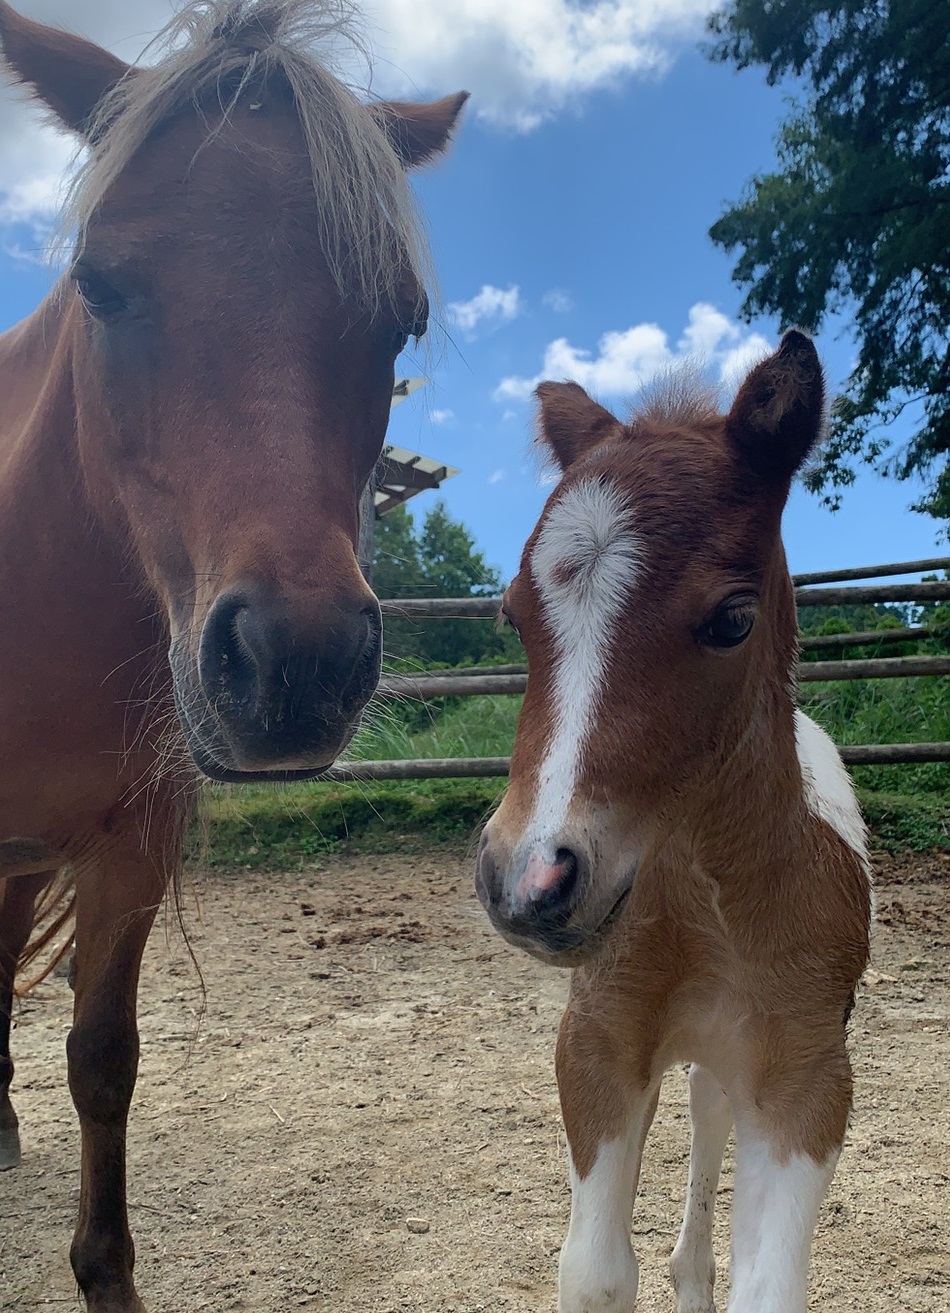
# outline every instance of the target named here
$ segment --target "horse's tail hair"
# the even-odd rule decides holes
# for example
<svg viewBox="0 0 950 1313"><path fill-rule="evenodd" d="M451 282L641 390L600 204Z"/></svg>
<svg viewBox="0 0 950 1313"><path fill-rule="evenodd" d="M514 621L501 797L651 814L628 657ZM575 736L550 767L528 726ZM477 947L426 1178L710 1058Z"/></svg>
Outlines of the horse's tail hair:
<svg viewBox="0 0 950 1313"><path fill-rule="evenodd" d="M74 944L76 891L75 880L70 868L66 867L57 873L40 894L34 912L34 931L19 961L16 993L18 997L23 997L48 977L69 953ZM32 970L33 974L22 977Z"/></svg>

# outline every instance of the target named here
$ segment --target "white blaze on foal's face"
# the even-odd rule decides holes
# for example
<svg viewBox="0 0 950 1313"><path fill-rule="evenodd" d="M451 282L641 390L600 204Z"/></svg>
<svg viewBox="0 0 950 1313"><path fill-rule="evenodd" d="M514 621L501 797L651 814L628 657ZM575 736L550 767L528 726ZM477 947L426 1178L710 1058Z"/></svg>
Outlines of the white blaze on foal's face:
<svg viewBox="0 0 950 1313"><path fill-rule="evenodd" d="M551 862L564 843L564 831L580 776L582 759L600 714L618 621L636 583L644 551L635 531L627 496L607 478L589 477L568 488L544 521L530 557L530 570L536 585L543 617L552 639L550 734L538 773L533 810L522 842Z"/></svg>

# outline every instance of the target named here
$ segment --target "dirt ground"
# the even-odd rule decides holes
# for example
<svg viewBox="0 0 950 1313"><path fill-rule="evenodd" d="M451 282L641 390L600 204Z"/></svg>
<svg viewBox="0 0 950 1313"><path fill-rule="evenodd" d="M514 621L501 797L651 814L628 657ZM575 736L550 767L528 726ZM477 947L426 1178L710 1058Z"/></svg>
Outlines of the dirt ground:
<svg viewBox="0 0 950 1313"><path fill-rule="evenodd" d="M206 1012L198 1026L201 993L177 929L153 933L141 991L142 1063L130 1130L130 1194L139 1288L152 1313L230 1310L374 1313L553 1313L557 1255L570 1206L553 1073L553 1041L567 978L503 946L476 910L468 859L433 853L420 856L337 856L295 874L195 875L187 889L186 919L207 986ZM950 1306L950 855L881 861L874 959L851 1026L858 1101L849 1140L817 1234L810 1309L834 1313L946 1313ZM78 1133L66 1088L63 1047L70 1007L66 981L54 978L19 1010L14 1038L24 1159L20 1170L0 1175L0 1310L21 1313L43 1306L78 1307L66 1256L78 1192ZM642 1271L639 1313L668 1313L674 1307L666 1270L684 1198L687 1131L682 1074L669 1077L648 1147L634 1221L634 1239ZM719 1249L725 1256L731 1172L721 1186Z"/></svg>

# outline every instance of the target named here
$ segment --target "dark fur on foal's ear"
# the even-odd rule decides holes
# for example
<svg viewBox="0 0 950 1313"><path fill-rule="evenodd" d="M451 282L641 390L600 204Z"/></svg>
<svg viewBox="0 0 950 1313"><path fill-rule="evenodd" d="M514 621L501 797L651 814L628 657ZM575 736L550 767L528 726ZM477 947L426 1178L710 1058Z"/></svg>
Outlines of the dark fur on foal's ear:
<svg viewBox="0 0 950 1313"><path fill-rule="evenodd" d="M623 431L623 426L614 415L596 402L578 384L571 382L542 382L536 390L539 406L539 441L550 449L561 469L565 470L580 457L601 443Z"/></svg>
<svg viewBox="0 0 950 1313"><path fill-rule="evenodd" d="M751 371L740 388L726 421L727 433L747 465L759 476L769 481L785 482L800 468L817 441L822 428L824 409L824 377L818 354L810 338L797 329L785 334L777 351Z"/></svg>
<svg viewBox="0 0 950 1313"><path fill-rule="evenodd" d="M428 104L401 102L379 102L370 106L370 111L385 133L403 165L408 169L419 166L445 150L461 110L470 94L463 91Z"/></svg>
<svg viewBox="0 0 950 1313"><path fill-rule="evenodd" d="M98 45L75 35L27 19L0 0L0 51L15 81L28 86L36 98L44 102L66 128L83 136L103 97L130 71L130 66Z"/></svg>

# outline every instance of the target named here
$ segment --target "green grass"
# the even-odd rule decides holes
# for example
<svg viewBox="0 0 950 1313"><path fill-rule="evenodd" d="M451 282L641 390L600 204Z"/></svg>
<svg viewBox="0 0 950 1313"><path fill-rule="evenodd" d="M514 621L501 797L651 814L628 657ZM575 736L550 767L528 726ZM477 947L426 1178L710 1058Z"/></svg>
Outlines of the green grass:
<svg viewBox="0 0 950 1313"><path fill-rule="evenodd" d="M475 779L333 784L319 783L284 786L260 786L245 790L212 789L202 809L201 833L196 840L196 855L206 864L217 867L245 867L265 869L294 869L346 847L366 852L419 849L443 844L462 851L476 844L479 829L502 791L503 780Z"/></svg>
<svg viewBox="0 0 950 1313"><path fill-rule="evenodd" d="M449 844L460 850L474 843L478 829L503 789L503 780L460 780L336 784L324 783L211 790L205 809L203 855L215 866L290 868L306 864L345 845L367 851ZM456 698L443 707L392 703L376 705L349 755L356 760L509 755L522 699L513 697ZM802 706L842 744L950 740L950 705L946 679L923 678L809 684L802 687ZM876 845L890 849L950 847L950 763L857 767L853 772Z"/></svg>

